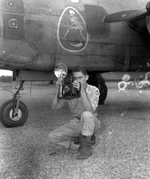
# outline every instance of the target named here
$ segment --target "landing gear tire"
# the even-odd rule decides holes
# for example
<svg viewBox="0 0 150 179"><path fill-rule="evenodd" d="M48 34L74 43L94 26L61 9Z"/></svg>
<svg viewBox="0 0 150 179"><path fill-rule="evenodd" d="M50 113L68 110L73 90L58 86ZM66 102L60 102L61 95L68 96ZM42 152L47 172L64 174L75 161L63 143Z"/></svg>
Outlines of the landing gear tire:
<svg viewBox="0 0 150 179"><path fill-rule="evenodd" d="M28 117L28 111L26 105L22 102L20 100L19 104L18 111L16 114L15 113L13 118L13 114L13 99L12 99L10 100L9 100L2 104L1 108L0 109L0 120L2 124L6 127L15 127L22 126L26 121Z"/></svg>
<svg viewBox="0 0 150 179"><path fill-rule="evenodd" d="M100 105L104 104L105 100L106 100L107 96L108 89L106 85L101 88L101 86L100 88L98 84L98 87L100 91L99 104Z"/></svg>
<svg viewBox="0 0 150 179"><path fill-rule="evenodd" d="M95 86L99 89L100 93L99 99L99 103L97 104L102 105L103 105L107 97L108 89L107 85L105 84L105 80L102 76L102 75L98 73L96 74L90 74L89 76L88 83Z"/></svg>

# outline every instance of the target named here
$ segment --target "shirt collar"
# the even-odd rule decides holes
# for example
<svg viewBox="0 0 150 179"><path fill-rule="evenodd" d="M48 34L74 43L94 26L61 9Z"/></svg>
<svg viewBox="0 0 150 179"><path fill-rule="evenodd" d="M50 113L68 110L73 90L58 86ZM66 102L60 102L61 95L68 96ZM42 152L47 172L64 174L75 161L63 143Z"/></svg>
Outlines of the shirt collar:
<svg viewBox="0 0 150 179"><path fill-rule="evenodd" d="M87 84L86 91L86 93L90 93L90 86L91 85Z"/></svg>

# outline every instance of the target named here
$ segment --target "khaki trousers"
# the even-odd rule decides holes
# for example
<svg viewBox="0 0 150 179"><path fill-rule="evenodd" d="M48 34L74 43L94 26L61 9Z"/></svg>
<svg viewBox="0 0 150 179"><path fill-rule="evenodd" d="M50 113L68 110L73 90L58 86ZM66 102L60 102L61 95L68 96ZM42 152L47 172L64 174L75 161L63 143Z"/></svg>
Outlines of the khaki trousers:
<svg viewBox="0 0 150 179"><path fill-rule="evenodd" d="M70 121L70 123L68 123L58 128L50 133L48 137L50 142L57 145L64 146L66 149L69 148L71 139L74 137L78 137L81 134L85 136L91 136L97 132L99 130L100 126L100 122L91 112L87 111L84 111L81 116L81 120L76 119L76 118Z"/></svg>

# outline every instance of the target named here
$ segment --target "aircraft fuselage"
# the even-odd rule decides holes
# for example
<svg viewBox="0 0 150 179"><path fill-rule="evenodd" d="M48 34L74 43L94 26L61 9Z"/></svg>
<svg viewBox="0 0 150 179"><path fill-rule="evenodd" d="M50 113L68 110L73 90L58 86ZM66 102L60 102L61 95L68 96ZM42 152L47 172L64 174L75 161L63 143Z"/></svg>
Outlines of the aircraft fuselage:
<svg viewBox="0 0 150 179"><path fill-rule="evenodd" d="M6 69L19 70L21 69L43 71L51 71L57 63L61 62L66 64L70 69L77 64L86 66L89 71L139 71L149 71L150 53L149 49L150 47L150 39L144 18L136 23L130 23L122 22L110 24L104 23L103 20L104 16L111 13L127 9L138 9L137 2L123 1L119 3L115 4L110 1L99 0L86 2L85 0L81 1L57 1L47 0L41 1L31 0L14 0L1 1L0 8L0 22L1 26L0 33L0 69ZM137 28L139 24L143 26L142 30Z"/></svg>

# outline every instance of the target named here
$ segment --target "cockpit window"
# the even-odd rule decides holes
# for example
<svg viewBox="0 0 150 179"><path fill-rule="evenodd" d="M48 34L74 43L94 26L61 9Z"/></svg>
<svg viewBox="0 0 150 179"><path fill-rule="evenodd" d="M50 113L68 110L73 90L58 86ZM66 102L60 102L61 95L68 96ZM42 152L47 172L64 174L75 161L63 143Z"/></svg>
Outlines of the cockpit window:
<svg viewBox="0 0 150 179"><path fill-rule="evenodd" d="M18 19L12 18L8 21L8 23L10 28L18 29L19 25Z"/></svg>

